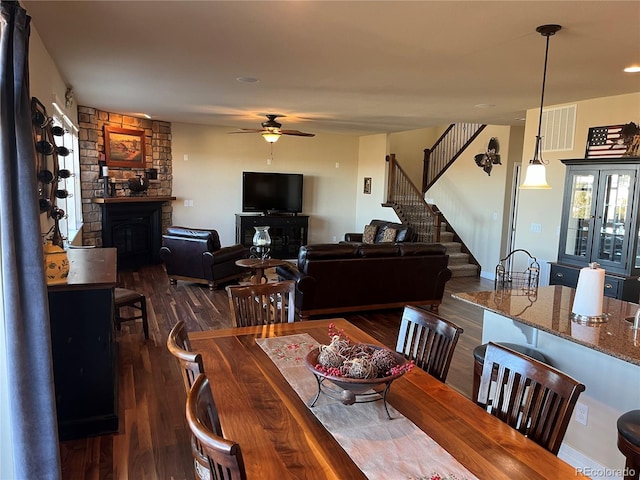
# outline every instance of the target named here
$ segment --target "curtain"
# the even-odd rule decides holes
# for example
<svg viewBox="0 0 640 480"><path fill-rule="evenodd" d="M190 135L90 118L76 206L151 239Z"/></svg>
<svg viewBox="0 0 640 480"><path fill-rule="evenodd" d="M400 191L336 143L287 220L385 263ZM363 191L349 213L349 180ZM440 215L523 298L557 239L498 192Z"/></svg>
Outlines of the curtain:
<svg viewBox="0 0 640 480"><path fill-rule="evenodd" d="M10 454L3 453L0 478L31 479L61 479L58 443L47 293L44 275L43 254L37 198L34 143L32 138L28 68L28 51L30 27L30 18L18 2L2 0L0 7L0 279L0 330L0 379L5 381L0 387L5 394L1 399L0 450L10 450Z"/></svg>

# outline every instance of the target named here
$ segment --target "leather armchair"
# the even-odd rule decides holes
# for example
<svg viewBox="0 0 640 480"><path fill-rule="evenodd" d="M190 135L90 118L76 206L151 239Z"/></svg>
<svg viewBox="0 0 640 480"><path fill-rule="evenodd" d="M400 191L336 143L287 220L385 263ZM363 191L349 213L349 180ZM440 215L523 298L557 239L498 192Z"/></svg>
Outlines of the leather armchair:
<svg viewBox="0 0 640 480"><path fill-rule="evenodd" d="M245 274L247 270L235 264L236 260L247 258L249 254L249 249L241 245L221 247L218 232L214 230L200 229L172 226L163 237L163 245L160 251L160 257L164 261L171 284L175 285L178 280L183 280L208 284L211 291L220 283L235 279Z"/></svg>

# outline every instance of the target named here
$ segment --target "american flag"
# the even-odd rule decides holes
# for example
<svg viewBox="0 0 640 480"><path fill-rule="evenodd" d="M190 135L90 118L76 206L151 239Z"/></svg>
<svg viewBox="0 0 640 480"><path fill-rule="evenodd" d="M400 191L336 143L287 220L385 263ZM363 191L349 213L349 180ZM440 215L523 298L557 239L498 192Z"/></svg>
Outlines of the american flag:
<svg viewBox="0 0 640 480"><path fill-rule="evenodd" d="M622 143L620 135L623 125L616 125L612 126L593 127L589 129L586 156L586 158L617 158L623 156L627 150L627 146Z"/></svg>

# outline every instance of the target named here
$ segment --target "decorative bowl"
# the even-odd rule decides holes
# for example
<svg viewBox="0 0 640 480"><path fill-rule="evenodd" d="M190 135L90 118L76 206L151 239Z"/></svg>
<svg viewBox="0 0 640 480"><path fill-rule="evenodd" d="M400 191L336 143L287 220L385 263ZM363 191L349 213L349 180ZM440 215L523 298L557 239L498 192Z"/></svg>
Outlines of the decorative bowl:
<svg viewBox="0 0 640 480"><path fill-rule="evenodd" d="M318 391L308 406L313 407L322 393L341 402L346 405L382 400L388 418L391 419L386 400L386 396L392 382L413 368L413 362L409 362L400 354L385 347L369 344L357 344L364 347L368 347L374 350L385 350L391 353L397 365L393 368L398 372L391 374L387 373L374 378L363 379L329 374L317 369L320 347L317 347L309 352L305 358L306 367L315 375L318 386ZM325 385L325 380L330 380L338 389Z"/></svg>

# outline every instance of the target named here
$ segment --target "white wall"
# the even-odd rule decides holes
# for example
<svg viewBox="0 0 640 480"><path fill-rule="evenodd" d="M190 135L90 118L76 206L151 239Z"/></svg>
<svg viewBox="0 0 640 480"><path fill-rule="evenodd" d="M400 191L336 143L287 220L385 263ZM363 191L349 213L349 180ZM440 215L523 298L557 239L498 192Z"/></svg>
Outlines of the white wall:
<svg viewBox="0 0 640 480"><path fill-rule="evenodd" d="M372 219L379 219L397 222L398 218L393 209L380 206L386 201L387 193L387 164L386 160L388 137L385 133L360 137L359 142L359 151L358 170L356 182L355 213L355 222L350 232L363 232L365 225L369 224ZM364 194L364 177L372 177L371 194Z"/></svg>
<svg viewBox="0 0 640 480"><path fill-rule="evenodd" d="M172 127L173 194L178 199L174 202L173 224L198 228L215 228L219 233L223 245L235 244L235 213L241 213L241 180L243 171L254 171L300 173L304 175L303 213L309 215L309 243L323 243L341 239L346 231L353 231L355 223L356 175L358 167L358 153L359 141L358 136L319 134L312 138L283 136L273 147L273 160L269 166L271 147L259 134L245 134L229 135L230 128L174 123ZM193 200L193 207L184 207L185 200Z"/></svg>

